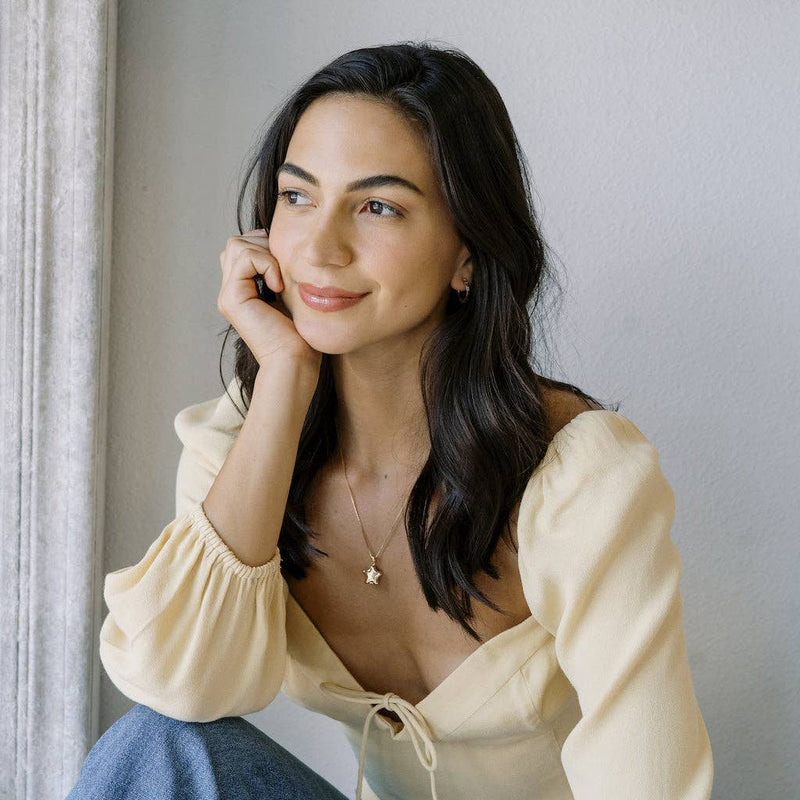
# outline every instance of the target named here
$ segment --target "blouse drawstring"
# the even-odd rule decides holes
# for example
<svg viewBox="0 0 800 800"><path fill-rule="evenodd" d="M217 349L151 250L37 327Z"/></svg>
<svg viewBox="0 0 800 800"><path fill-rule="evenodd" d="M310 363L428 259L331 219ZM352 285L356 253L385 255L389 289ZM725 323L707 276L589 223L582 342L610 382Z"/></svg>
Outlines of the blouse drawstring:
<svg viewBox="0 0 800 800"><path fill-rule="evenodd" d="M382 694L352 690L330 682L324 682L319 685L323 691L349 701L373 705L366 718L363 730L359 761L356 800L361 800L362 784L366 746L369 726L374 715L383 708L396 713L409 731L418 759L422 765L430 774L432 800L438 800L434 774L437 763L436 752L426 720L414 705L393 693Z"/></svg>

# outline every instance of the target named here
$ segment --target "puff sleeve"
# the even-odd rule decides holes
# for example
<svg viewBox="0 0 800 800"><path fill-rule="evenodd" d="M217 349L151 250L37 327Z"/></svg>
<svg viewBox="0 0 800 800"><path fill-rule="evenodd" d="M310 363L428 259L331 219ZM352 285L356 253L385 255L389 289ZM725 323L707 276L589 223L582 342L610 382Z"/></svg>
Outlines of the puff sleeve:
<svg viewBox="0 0 800 800"><path fill-rule="evenodd" d="M713 763L709 737L695 696L684 637L679 583L682 565L670 532L675 510L675 496L661 469L657 450L631 421L614 411L592 410L578 415L555 435L551 462L542 465L537 486L523 497L518 520L519 562L524 594L533 616L553 635L558 663L577 693L582 717L566 737L561 752L562 765L576 800L708 800L712 791Z"/></svg>
<svg viewBox="0 0 800 800"><path fill-rule="evenodd" d="M137 564L106 574L103 595L109 610L101 628L99 651L102 665L116 687L131 699L179 720L202 722L255 712L267 706L280 691L286 665L285 582L280 573L280 551L267 563L253 567L240 561L224 542L205 515L202 504L241 428L242 419L228 395L183 408L175 418L174 428L183 445L176 477L176 514ZM227 389L245 412L235 378Z"/></svg>

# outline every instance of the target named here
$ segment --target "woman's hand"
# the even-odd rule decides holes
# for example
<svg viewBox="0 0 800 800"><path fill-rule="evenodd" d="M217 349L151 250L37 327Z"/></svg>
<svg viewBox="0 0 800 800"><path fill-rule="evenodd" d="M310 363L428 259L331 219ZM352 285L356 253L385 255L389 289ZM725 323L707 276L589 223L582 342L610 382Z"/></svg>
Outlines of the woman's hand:
<svg viewBox="0 0 800 800"><path fill-rule="evenodd" d="M226 248L220 254L222 281L217 303L218 310L234 327L261 366L268 360L283 359L309 361L318 369L323 355L310 346L298 333L290 313L280 296L284 286L279 263L268 247L268 235L263 228L228 238ZM256 275L261 275L268 289L275 293L275 300L265 300L259 295L256 283Z"/></svg>

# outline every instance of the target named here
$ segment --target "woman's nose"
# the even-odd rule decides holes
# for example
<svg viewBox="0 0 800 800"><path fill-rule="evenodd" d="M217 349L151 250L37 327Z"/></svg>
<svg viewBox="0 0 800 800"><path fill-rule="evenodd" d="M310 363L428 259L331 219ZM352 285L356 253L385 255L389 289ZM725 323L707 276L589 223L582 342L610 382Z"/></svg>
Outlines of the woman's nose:
<svg viewBox="0 0 800 800"><path fill-rule="evenodd" d="M304 255L307 262L312 265L324 265L331 264L346 265L352 260L352 252L346 227L342 221L321 214L309 227L304 247Z"/></svg>

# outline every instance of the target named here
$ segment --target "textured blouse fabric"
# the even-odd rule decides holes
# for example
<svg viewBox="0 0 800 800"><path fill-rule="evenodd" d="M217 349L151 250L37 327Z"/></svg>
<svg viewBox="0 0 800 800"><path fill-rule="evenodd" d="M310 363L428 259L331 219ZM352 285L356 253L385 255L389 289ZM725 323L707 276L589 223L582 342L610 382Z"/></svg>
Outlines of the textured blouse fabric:
<svg viewBox="0 0 800 800"><path fill-rule="evenodd" d="M176 515L135 565L107 574L103 593L109 612L100 631L100 658L111 680L129 698L179 720L204 721L255 712L267 706L281 690L299 705L338 720L359 762L358 800L457 800L488 797L518 800L709 800L714 777L710 740L693 689L682 622L681 561L670 532L675 510L674 494L661 469L657 450L631 421L615 411L586 410L557 432L541 464L533 471L521 501L517 526L519 570L531 616L483 643L421 701L413 705L397 695L372 693L359 685L288 590L280 571L280 552L262 566L249 566L238 560L206 518L202 503L241 428L242 418L227 394L180 410L173 426L183 445L176 480ZM227 389L243 412L245 405L234 378ZM376 713L382 708L396 712L400 723Z"/></svg>

